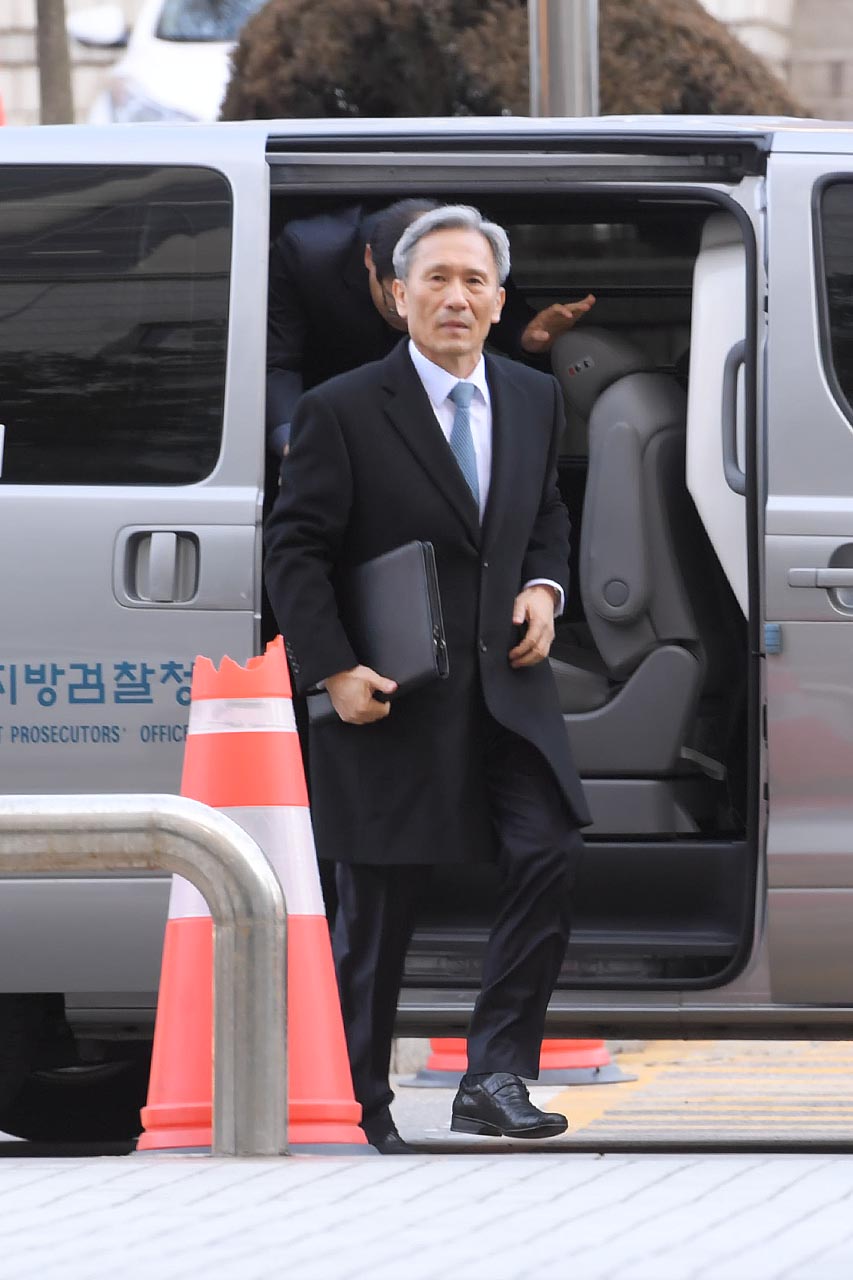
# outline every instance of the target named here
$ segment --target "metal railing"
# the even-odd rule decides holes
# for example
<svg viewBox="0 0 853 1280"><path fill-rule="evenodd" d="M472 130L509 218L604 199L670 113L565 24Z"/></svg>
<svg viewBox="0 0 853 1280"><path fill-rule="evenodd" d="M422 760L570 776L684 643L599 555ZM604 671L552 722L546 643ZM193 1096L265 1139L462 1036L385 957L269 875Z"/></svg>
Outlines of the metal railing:
<svg viewBox="0 0 853 1280"><path fill-rule="evenodd" d="M230 818L196 801L169 795L0 796L0 873L99 872L110 870L165 870L186 878L202 893L210 909L214 930L214 1022L213 1153L231 1155L282 1155L287 1153L286 1028L286 909L279 880L255 842Z"/></svg>

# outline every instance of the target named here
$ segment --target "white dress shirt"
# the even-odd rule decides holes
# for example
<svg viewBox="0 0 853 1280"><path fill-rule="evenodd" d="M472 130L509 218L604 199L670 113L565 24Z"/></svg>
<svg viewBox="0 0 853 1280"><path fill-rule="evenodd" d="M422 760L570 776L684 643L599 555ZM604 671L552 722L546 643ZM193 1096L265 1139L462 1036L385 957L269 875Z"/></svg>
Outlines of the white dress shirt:
<svg viewBox="0 0 853 1280"><path fill-rule="evenodd" d="M482 355L472 374L462 380L476 387L470 405L470 423L476 461L479 491L479 515L482 522L488 498L492 463L492 416L490 392L486 376L485 360ZM430 360L418 349L413 340L409 339L408 349L416 371L423 385L436 418L448 445L456 411L456 404L448 397L460 379ZM535 579L524 583L525 588L537 585L546 585L555 589L558 597L555 607L555 616L562 614L565 602L562 587L556 582L545 579Z"/></svg>

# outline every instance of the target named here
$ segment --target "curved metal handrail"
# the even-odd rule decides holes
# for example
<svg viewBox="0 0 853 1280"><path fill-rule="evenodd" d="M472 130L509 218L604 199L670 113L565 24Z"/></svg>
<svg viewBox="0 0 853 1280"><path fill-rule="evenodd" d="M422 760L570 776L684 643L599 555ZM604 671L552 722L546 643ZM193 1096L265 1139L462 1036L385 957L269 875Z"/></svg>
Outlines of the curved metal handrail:
<svg viewBox="0 0 853 1280"><path fill-rule="evenodd" d="M215 1154L274 1155L287 1153L286 1022L286 909L280 882L256 843L232 819L196 801L165 795L0 796L0 874L164 869L192 881L207 901L214 925L214 1031L213 1150Z"/></svg>

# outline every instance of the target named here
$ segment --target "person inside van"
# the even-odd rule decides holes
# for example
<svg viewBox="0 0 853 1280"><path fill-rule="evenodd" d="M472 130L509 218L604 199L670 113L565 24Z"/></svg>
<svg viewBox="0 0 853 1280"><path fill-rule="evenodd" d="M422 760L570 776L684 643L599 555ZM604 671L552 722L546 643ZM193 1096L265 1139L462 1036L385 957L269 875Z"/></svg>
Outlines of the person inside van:
<svg viewBox="0 0 853 1280"><path fill-rule="evenodd" d="M398 315L392 291L394 275L392 255L400 236L418 216L437 207L437 202L423 198L407 198L375 212L359 204L288 222L274 241L270 253L267 359L267 442L273 457L287 452L292 414L300 394L329 378L387 356L407 330L407 322ZM546 353L555 339L589 311L596 299L590 294L580 302L554 304L535 314L509 282L503 316L491 331L490 342L504 353L516 358Z"/></svg>

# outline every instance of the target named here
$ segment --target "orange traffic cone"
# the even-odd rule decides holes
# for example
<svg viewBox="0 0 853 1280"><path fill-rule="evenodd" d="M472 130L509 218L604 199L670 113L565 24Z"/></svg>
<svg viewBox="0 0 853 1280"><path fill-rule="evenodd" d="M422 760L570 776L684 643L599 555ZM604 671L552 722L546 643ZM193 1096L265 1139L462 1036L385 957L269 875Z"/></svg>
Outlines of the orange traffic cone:
<svg viewBox="0 0 853 1280"><path fill-rule="evenodd" d="M604 1040L544 1040L541 1046L539 1075L535 1083L541 1085L599 1084L625 1082L636 1078L625 1073L613 1063ZM455 1087L467 1069L467 1041L461 1038L430 1039L430 1054L426 1066L412 1078L400 1083L414 1087Z"/></svg>
<svg viewBox="0 0 853 1280"><path fill-rule="evenodd" d="M537 1083L541 1085L601 1084L625 1082L636 1079L634 1075L626 1074L612 1059L603 1039L581 1039L559 1040L543 1040L540 1055L540 1069Z"/></svg>
<svg viewBox="0 0 853 1280"><path fill-rule="evenodd" d="M288 1142L291 1148L320 1146L323 1151L369 1147L359 1123L361 1110L354 1097L327 924L319 882L304 773L292 707L290 683L281 636L274 639L262 657L250 659L245 668L225 657L218 672L207 658L196 659L181 794L222 810L248 832L265 852L283 885L287 910ZM212 1140L212 922L201 894L184 879L173 879L163 956L148 1101L141 1114L144 1131L138 1143L139 1150L209 1148Z"/></svg>

